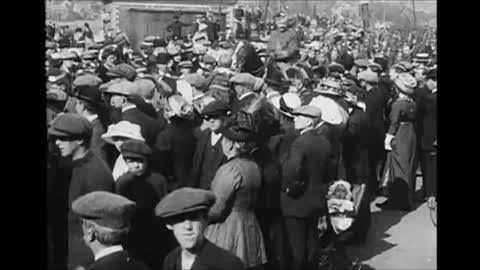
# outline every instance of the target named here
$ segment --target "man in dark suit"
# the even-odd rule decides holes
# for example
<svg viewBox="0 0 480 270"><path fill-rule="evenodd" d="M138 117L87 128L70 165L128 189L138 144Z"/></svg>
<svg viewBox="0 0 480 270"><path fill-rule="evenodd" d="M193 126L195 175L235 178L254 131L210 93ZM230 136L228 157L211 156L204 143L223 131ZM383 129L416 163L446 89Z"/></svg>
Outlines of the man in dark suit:
<svg viewBox="0 0 480 270"><path fill-rule="evenodd" d="M215 202L215 195L210 191L200 189L186 188L181 188L169 194L156 205L155 212L156 216L163 218L168 229L172 231L180 246L175 249L168 254L164 261L163 270L172 270L183 269L198 270L202 269L215 270L221 270L225 269L240 270L245 269L245 267L240 259L230 252L218 247L205 238L204 233L207 226L207 214L210 208Z"/></svg>
<svg viewBox="0 0 480 270"><path fill-rule="evenodd" d="M154 145L156 137L161 130L161 127L156 120L150 117L141 111L137 107L129 97L137 93L138 89L137 84L127 81L121 81L110 86L105 93L111 95L110 104L113 108L121 109L121 120L125 120L138 125L141 127L141 134L145 139L147 144L151 147Z"/></svg>
<svg viewBox="0 0 480 270"><path fill-rule="evenodd" d="M84 195L75 200L72 204L72 211L82 219L82 228L84 244L91 250L95 258L94 262L86 269L103 270L148 270L151 269L143 263L131 258L127 252L123 248L121 243L128 233L130 226L130 222L135 213L136 204L124 197L109 192L95 191Z"/></svg>
<svg viewBox="0 0 480 270"><path fill-rule="evenodd" d="M422 100L421 111L420 113L423 124L423 136L421 141L422 159L425 169L423 173L423 182L425 186L425 197L430 198L436 195L436 151L434 143L436 142L437 138L437 80L436 69L433 69L428 72L426 77L427 81L427 86L431 92Z"/></svg>
<svg viewBox="0 0 480 270"><path fill-rule="evenodd" d="M368 115L370 126L370 135L368 154L369 152L369 184L371 188L370 191L375 195L379 182L379 176L381 169L381 165L386 156L384 148L384 142L386 131L385 116L385 112L389 98L387 94L379 88L377 87L378 79L378 74L368 69L358 74L358 79L362 88L364 88L367 92L365 101L366 105L366 111Z"/></svg>
<svg viewBox="0 0 480 270"><path fill-rule="evenodd" d="M317 133L315 128L321 120L321 110L313 106L302 106L292 112L295 117L295 129L300 130L300 134L292 143L287 159L283 165L281 205L286 227L287 237L292 257L292 264L289 269L306 269L311 260L316 247L317 236L316 229L318 216L326 212L326 203L325 199L328 183L332 179L328 178L330 163L332 159L332 151L331 146L327 139Z"/></svg>
<svg viewBox="0 0 480 270"><path fill-rule="evenodd" d="M56 137L55 142L59 149L60 153L63 157L71 157L73 161L72 175L68 194L68 206L77 198L91 191L113 191L114 185L113 177L106 163L102 160L93 152L89 150L92 133L92 125L86 118L77 114L66 113L58 116L54 119L48 131L49 135ZM68 215L68 251L68 269L74 269L78 266L88 266L93 259L93 254L81 242L81 220L70 211Z"/></svg>
<svg viewBox="0 0 480 270"><path fill-rule="evenodd" d="M224 121L228 116L230 112L230 107L226 101L216 100L206 105L201 112L205 120L209 122L209 129L202 132L197 142L195 152L192 163L192 182L189 186L210 190L210 184L214 177L217 170L226 160L222 150L221 143L222 134L220 132Z"/></svg>
<svg viewBox="0 0 480 270"><path fill-rule="evenodd" d="M103 105L103 101L100 92L97 87L93 86L82 85L77 87L75 95L77 99L76 105L76 109L77 113L83 116L88 119L91 123L93 128L90 149L94 152L105 161L107 161L107 158L105 142L100 136L106 132L104 125L99 118L99 111L103 118L105 109Z"/></svg>
<svg viewBox="0 0 480 270"><path fill-rule="evenodd" d="M167 26L166 30L171 33L171 36L174 40L183 38L182 37L182 28L185 27L192 26L192 24L186 23L179 21L179 17L176 13L173 17L174 18L174 22Z"/></svg>

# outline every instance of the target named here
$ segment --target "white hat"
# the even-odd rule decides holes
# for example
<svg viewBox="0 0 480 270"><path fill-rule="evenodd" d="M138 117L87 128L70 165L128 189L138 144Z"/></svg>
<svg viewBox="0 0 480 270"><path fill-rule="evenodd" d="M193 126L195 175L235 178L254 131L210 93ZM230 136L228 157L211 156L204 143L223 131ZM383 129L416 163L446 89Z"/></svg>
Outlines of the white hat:
<svg viewBox="0 0 480 270"><path fill-rule="evenodd" d="M138 93L138 87L135 83L128 81L122 81L113 84L104 92L112 94L117 94L127 96L133 95Z"/></svg>
<svg viewBox="0 0 480 270"><path fill-rule="evenodd" d="M279 97L280 98L272 98L271 102L281 113L289 117L293 118L292 114L291 116L291 111L301 106L302 104L300 97L296 93L288 92Z"/></svg>
<svg viewBox="0 0 480 270"><path fill-rule="evenodd" d="M199 31L201 31L208 28L208 26L206 24L202 23L200 24L199 25Z"/></svg>
<svg viewBox="0 0 480 270"><path fill-rule="evenodd" d="M187 103L192 104L193 100L193 89L191 85L185 80L184 79L180 79L176 81L177 90L186 101Z"/></svg>
<svg viewBox="0 0 480 270"><path fill-rule="evenodd" d="M322 120L333 125L338 125L345 124L348 119L348 113L337 103L333 99L319 95L311 100L309 104L318 108L322 110Z"/></svg>
<svg viewBox="0 0 480 270"><path fill-rule="evenodd" d="M168 98L168 103L165 109L165 116L168 118L175 116L188 119L194 116L193 105L187 102L183 96L179 95L173 95Z"/></svg>
<svg viewBox="0 0 480 270"><path fill-rule="evenodd" d="M114 143L112 139L114 137L125 137L129 139L131 139L145 141L141 134L141 127L128 121L121 121L116 124L109 125L108 128L107 132L101 136L106 142L112 144Z"/></svg>

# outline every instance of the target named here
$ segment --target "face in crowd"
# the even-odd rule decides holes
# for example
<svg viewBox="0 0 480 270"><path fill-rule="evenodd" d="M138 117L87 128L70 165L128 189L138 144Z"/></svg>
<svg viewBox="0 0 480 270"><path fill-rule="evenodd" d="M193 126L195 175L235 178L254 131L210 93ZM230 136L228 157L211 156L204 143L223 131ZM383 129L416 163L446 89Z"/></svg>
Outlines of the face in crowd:
<svg viewBox="0 0 480 270"><path fill-rule="evenodd" d="M172 231L181 248L187 250L192 250L203 243L204 239L204 231L207 225L206 215L206 211L195 211L197 212L187 213L172 217L167 220L167 228Z"/></svg>
<svg viewBox="0 0 480 270"><path fill-rule="evenodd" d="M147 168L147 161L143 159L137 158L124 158L125 162L127 165L129 172L137 176L140 176L144 174Z"/></svg>

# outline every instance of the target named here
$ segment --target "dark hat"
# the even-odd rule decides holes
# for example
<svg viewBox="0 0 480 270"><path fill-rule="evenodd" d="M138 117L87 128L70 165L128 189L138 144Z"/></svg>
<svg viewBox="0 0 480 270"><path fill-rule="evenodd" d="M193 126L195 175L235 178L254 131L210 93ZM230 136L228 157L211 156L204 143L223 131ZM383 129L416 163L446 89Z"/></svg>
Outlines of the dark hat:
<svg viewBox="0 0 480 270"><path fill-rule="evenodd" d="M222 130L222 134L227 138L234 141L243 141L245 142L253 140L255 134L254 125L252 117L249 113L243 111L239 111L233 115L226 121L224 129Z"/></svg>
<svg viewBox="0 0 480 270"><path fill-rule="evenodd" d="M95 191L86 194L76 199L72 204L72 211L84 219L91 220L97 224L106 227L114 229L121 229L128 228L135 213L136 207L136 203L124 197L113 193L102 191Z"/></svg>
<svg viewBox="0 0 480 270"><path fill-rule="evenodd" d="M380 64L379 64L375 62L371 62L373 63L369 63L368 68L369 68L374 72L382 72L383 70L383 69Z"/></svg>
<svg viewBox="0 0 480 270"><path fill-rule="evenodd" d="M215 116L228 115L231 109L230 105L226 102L222 100L216 100L207 104L202 110L201 114L204 116Z"/></svg>
<svg viewBox="0 0 480 270"><path fill-rule="evenodd" d="M427 81L429 79L437 80L437 69L435 68L431 69L426 73L426 77Z"/></svg>
<svg viewBox="0 0 480 270"><path fill-rule="evenodd" d="M145 142L138 140L128 140L120 146L120 150L123 157L126 158L131 158L146 159L152 154L152 150L151 149Z"/></svg>
<svg viewBox="0 0 480 270"><path fill-rule="evenodd" d="M176 14L172 17L175 19L179 19L179 15Z"/></svg>
<svg viewBox="0 0 480 270"><path fill-rule="evenodd" d="M157 55L155 60L156 64L160 64L167 65L170 60L171 59L169 54L165 53L161 53Z"/></svg>
<svg viewBox="0 0 480 270"><path fill-rule="evenodd" d="M352 94L357 96L361 96L365 97L367 93L365 89L362 88L357 86L358 85L353 85L351 86L346 90L351 93L352 93Z"/></svg>
<svg viewBox="0 0 480 270"><path fill-rule="evenodd" d="M342 74L345 73L345 69L343 65L337 63L333 63L329 65L328 68L329 73L338 73Z"/></svg>
<svg viewBox="0 0 480 270"><path fill-rule="evenodd" d="M385 71L388 69L388 60L386 58L382 57L375 57L373 61L381 66L382 70Z"/></svg>
<svg viewBox="0 0 480 270"><path fill-rule="evenodd" d="M290 113L295 116L297 115L304 116L312 118L321 118L322 114L321 110L318 108L314 106L309 105L305 105L295 109Z"/></svg>
<svg viewBox="0 0 480 270"><path fill-rule="evenodd" d="M167 195L156 205L155 210L155 215L164 218L180 215L181 214L195 212L200 210L209 209L215 202L215 196L213 192L207 190L186 187L175 190Z"/></svg>
<svg viewBox="0 0 480 270"><path fill-rule="evenodd" d="M61 137L75 137L82 138L91 136L92 130L92 126L88 119L84 117L77 114L71 113L67 113L63 114L60 114L53 120L49 129L47 130L50 135Z"/></svg>
<svg viewBox="0 0 480 270"><path fill-rule="evenodd" d="M67 75L67 73L59 69L55 68L52 68L47 71L47 78L48 82L53 83L51 84L56 84L60 83L65 82Z"/></svg>
<svg viewBox="0 0 480 270"><path fill-rule="evenodd" d="M163 38L161 39L155 39L153 42L153 47L167 47L168 44L166 42Z"/></svg>
<svg viewBox="0 0 480 270"><path fill-rule="evenodd" d="M135 68L130 65L123 63L122 63L115 66L106 73L108 76L125 78L130 81L134 80L136 76L136 72Z"/></svg>
<svg viewBox="0 0 480 270"><path fill-rule="evenodd" d="M74 96L79 99L90 103L94 105L99 105L102 100L102 96L100 91L97 86L83 85L76 87Z"/></svg>

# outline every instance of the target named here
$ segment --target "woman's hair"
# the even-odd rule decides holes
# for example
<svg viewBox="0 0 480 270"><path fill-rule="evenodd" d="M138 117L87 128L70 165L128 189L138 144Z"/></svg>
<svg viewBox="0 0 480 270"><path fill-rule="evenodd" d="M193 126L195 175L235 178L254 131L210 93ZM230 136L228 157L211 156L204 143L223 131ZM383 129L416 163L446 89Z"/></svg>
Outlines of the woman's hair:
<svg viewBox="0 0 480 270"><path fill-rule="evenodd" d="M114 229L106 227L99 225L92 221L88 220L84 220L85 227L88 229L93 227L93 232L97 240L104 245L109 246L117 245L121 243L127 235L129 231L130 228L128 227L120 229Z"/></svg>

